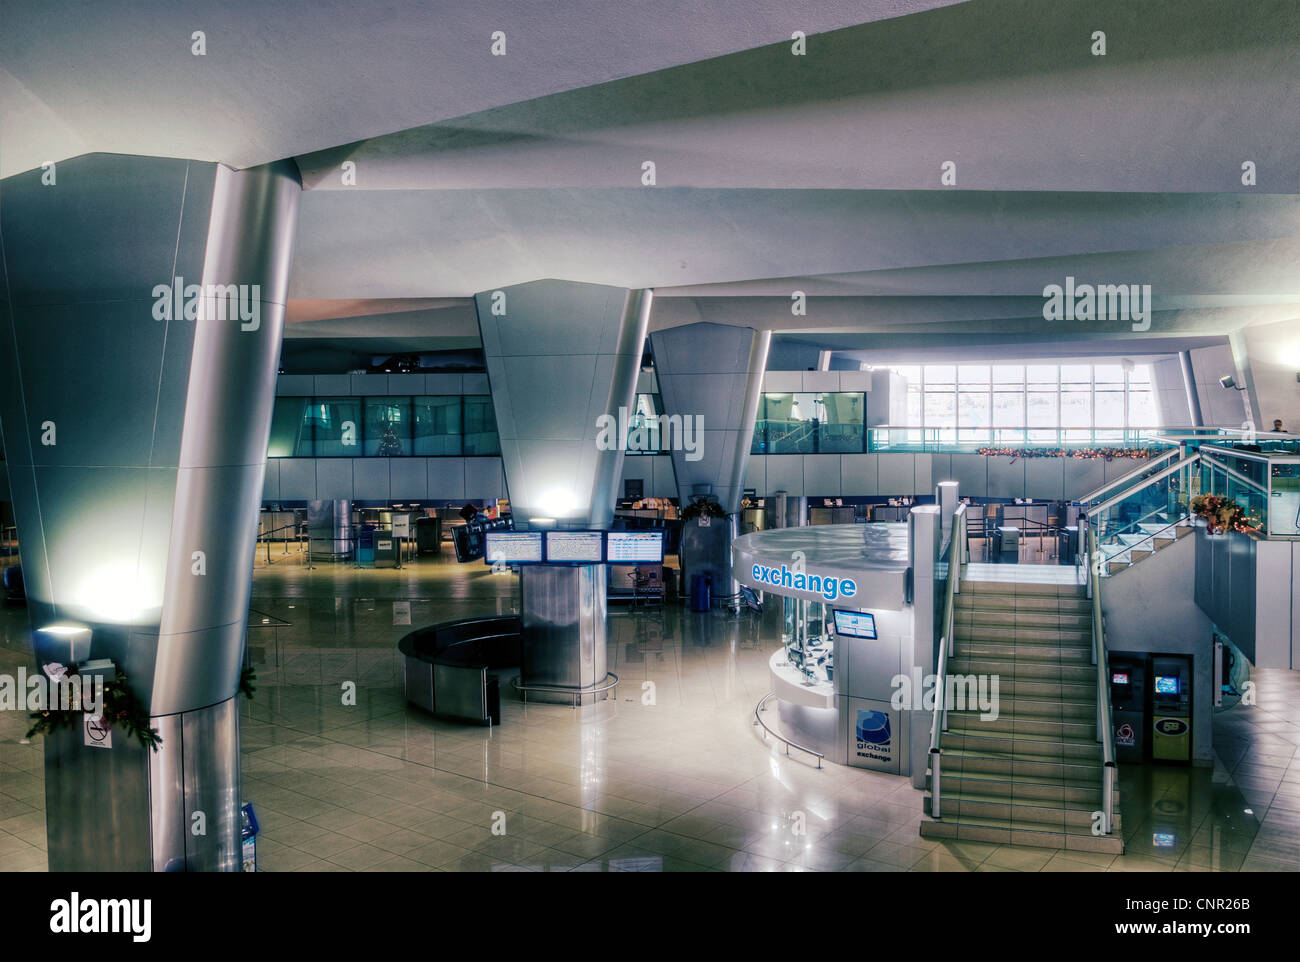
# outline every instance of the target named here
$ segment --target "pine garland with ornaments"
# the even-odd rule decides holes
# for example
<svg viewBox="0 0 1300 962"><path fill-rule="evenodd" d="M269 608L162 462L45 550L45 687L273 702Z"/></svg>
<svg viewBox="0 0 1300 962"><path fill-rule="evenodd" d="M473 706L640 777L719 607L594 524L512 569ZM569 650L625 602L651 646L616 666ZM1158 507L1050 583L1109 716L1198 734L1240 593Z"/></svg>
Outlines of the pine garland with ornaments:
<svg viewBox="0 0 1300 962"><path fill-rule="evenodd" d="M975 453L988 457L1008 457L1013 459L1048 458L1069 458L1083 460L1097 460L1110 461L1118 459L1147 459L1154 456L1159 452L1149 448L1103 447L1071 448L1024 448L1002 447L980 447Z"/></svg>

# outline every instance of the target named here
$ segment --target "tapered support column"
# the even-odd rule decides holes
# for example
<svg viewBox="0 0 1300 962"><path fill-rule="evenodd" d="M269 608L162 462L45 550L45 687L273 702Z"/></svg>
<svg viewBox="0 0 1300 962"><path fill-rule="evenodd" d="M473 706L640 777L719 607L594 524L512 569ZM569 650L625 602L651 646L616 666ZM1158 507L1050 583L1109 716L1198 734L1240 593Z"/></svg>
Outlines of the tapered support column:
<svg viewBox="0 0 1300 962"><path fill-rule="evenodd" d="M85 746L80 735L47 739L47 825L51 869L229 870L239 865L238 687L255 541L300 186L291 162L238 172L219 165L143 157L89 155L59 164L56 184L46 185L39 170L0 181L0 246L5 268L0 295L0 410L33 627L68 621L92 629L90 656L123 671L164 739L158 752L147 752L115 730L109 748ZM34 654L37 662L84 660L38 631Z"/></svg>

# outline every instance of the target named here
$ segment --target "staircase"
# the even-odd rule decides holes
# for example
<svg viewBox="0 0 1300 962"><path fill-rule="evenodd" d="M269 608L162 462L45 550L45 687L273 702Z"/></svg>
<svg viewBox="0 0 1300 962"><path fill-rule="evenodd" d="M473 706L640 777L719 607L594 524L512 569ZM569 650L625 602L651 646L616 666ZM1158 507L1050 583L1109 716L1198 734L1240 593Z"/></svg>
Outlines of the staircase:
<svg viewBox="0 0 1300 962"><path fill-rule="evenodd" d="M1192 516L1185 516L1173 522L1158 514L1151 521L1138 524L1135 531L1112 536L1102 541L1101 550L1106 559L1100 574L1112 575L1142 560L1179 539L1195 532Z"/></svg>
<svg viewBox="0 0 1300 962"><path fill-rule="evenodd" d="M979 710L949 711L949 728L942 735L941 819L932 819L933 772L929 772L921 836L1119 854L1123 849L1117 790L1113 834L1093 836L1094 813L1101 808L1102 748L1096 740L1096 669L1091 660L1091 609L1082 586L964 581L954 609L954 652L948 663L949 674L998 676L999 681L998 718L982 721Z"/></svg>

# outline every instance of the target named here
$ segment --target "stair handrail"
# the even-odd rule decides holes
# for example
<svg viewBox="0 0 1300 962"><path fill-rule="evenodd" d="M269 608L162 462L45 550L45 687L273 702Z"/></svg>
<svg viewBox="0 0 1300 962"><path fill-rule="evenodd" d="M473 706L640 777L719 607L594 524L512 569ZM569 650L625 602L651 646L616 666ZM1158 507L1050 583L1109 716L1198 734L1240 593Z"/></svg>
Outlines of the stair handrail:
<svg viewBox="0 0 1300 962"><path fill-rule="evenodd" d="M1235 470L1227 464L1218 459L1222 456L1230 456L1225 452L1221 452L1212 449L1199 454L1203 460L1214 468L1221 470L1230 477L1245 485L1255 489L1258 493L1267 497L1268 492L1266 487Z"/></svg>
<svg viewBox="0 0 1300 962"><path fill-rule="evenodd" d="M1105 835L1113 834L1114 794L1117 773L1115 753L1107 653L1105 645L1100 584L1100 564L1095 560L1090 560L1088 567L1088 590L1092 605L1093 660L1096 666L1097 728L1097 739L1102 744L1102 809ZM1089 559L1097 559L1097 538L1095 528L1089 525L1088 536Z"/></svg>
<svg viewBox="0 0 1300 962"><path fill-rule="evenodd" d="M941 819L941 735L948 726L948 708L945 697L947 666L954 644L955 598L959 589L960 573L966 547L966 506L963 502L954 512L952 536L948 546L948 575L941 635L936 670L935 697L929 751L931 775L931 818Z"/></svg>
<svg viewBox="0 0 1300 962"><path fill-rule="evenodd" d="M1122 501L1141 490L1170 476L1200 460L1201 454L1198 450L1146 479L1142 484L1107 499L1098 504L1090 506L1087 510L1090 518L1095 517L1100 512Z"/></svg>
<svg viewBox="0 0 1300 962"><path fill-rule="evenodd" d="M1155 531L1147 533L1137 541L1127 545L1123 545L1119 550L1108 556L1103 555L1101 560L1106 560L1125 551L1135 550L1141 545L1148 541L1152 541L1171 529L1179 526L1191 515L1183 515L1167 523Z"/></svg>
<svg viewBox="0 0 1300 962"><path fill-rule="evenodd" d="M1127 483L1145 472L1149 471L1161 462L1177 456L1179 452L1176 447L1160 455L1149 459L1141 465L1108 483L1077 499L1076 503L1088 508L1103 495L1107 492Z"/></svg>

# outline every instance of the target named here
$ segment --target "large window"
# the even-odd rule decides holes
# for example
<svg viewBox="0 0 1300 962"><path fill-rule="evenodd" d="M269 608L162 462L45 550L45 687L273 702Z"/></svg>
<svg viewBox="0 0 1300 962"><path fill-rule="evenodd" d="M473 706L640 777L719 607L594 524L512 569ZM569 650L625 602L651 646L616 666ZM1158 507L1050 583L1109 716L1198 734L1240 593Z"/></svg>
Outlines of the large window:
<svg viewBox="0 0 1300 962"><path fill-rule="evenodd" d="M375 396L367 397L276 397L267 457L419 457L500 455L500 445L490 396Z"/></svg>
<svg viewBox="0 0 1300 962"><path fill-rule="evenodd" d="M818 392L814 393L766 393L761 396L751 453L764 454L860 453L865 450L865 394L856 392Z"/></svg>
<svg viewBox="0 0 1300 962"><path fill-rule="evenodd" d="M1121 441L1135 430L1159 427L1149 366L1112 364L934 365L897 367L895 371L907 379L907 428L917 429L915 441L923 433L927 440L951 443L1041 443Z"/></svg>

